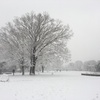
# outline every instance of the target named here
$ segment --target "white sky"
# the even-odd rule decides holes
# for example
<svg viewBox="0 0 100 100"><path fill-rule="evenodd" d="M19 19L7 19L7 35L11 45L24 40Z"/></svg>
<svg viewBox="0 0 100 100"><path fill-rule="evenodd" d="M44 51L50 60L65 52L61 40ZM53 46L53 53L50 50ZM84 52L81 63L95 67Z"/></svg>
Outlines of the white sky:
<svg viewBox="0 0 100 100"><path fill-rule="evenodd" d="M72 56L72 61L80 60L84 61L89 60L100 60L100 44L99 46L100 38L100 0L0 0L0 27L4 26L6 22L12 21L13 18L17 16L20 16L28 12L34 11L36 13L45 11L49 13L51 17L59 19L64 22L65 25L69 24L74 33L74 35L70 41L68 42L68 46L71 52Z"/></svg>

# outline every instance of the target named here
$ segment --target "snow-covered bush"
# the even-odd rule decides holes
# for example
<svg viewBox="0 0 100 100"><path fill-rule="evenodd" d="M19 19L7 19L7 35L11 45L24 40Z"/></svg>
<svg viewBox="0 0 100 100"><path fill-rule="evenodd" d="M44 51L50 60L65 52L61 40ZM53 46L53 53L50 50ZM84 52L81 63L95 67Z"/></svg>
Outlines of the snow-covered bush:
<svg viewBox="0 0 100 100"><path fill-rule="evenodd" d="M0 76L0 82L8 82L9 80L9 76L7 74L3 74L1 75Z"/></svg>

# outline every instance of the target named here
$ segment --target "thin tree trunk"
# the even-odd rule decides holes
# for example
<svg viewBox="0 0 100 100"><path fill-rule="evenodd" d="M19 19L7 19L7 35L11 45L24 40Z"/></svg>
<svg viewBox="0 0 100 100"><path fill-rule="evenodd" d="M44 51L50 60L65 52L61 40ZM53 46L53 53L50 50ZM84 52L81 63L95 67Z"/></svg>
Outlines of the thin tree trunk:
<svg viewBox="0 0 100 100"><path fill-rule="evenodd" d="M42 66L42 73L44 73L44 66Z"/></svg>
<svg viewBox="0 0 100 100"><path fill-rule="evenodd" d="M30 76L32 73L32 67L30 67Z"/></svg>
<svg viewBox="0 0 100 100"><path fill-rule="evenodd" d="M24 66L22 64L22 75L24 75Z"/></svg>
<svg viewBox="0 0 100 100"><path fill-rule="evenodd" d="M25 72L24 68L25 70L24 65L24 57L22 57L21 61L22 59L21 64L21 66L22 70L21 68L22 72L22 75L24 75L24 70Z"/></svg>

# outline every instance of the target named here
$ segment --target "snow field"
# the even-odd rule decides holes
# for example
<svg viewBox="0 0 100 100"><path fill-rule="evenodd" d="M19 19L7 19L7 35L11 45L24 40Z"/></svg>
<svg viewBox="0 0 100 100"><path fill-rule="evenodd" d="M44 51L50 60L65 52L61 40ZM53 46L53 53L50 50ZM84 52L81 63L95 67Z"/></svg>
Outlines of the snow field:
<svg viewBox="0 0 100 100"><path fill-rule="evenodd" d="M100 100L100 77L86 76L81 76L81 72L75 72L68 71L64 72L57 72L52 75L51 73L42 73L35 75L37 76L32 76L24 75L26 76L17 75L15 76L9 75L9 82L0 82L0 100Z"/></svg>

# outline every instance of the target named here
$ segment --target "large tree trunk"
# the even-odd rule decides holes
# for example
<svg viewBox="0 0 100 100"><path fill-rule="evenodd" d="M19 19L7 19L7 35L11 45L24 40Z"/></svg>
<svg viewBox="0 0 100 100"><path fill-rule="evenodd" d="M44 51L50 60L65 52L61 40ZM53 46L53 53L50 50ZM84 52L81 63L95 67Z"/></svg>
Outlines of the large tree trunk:
<svg viewBox="0 0 100 100"><path fill-rule="evenodd" d="M36 65L35 67L36 63L36 58L34 53L33 56L33 64L32 68L32 72L35 76L35 69Z"/></svg>
<svg viewBox="0 0 100 100"><path fill-rule="evenodd" d="M33 52L31 58L31 64L30 71L30 75L33 74L35 75L35 71L36 63L36 58L35 54L36 48L34 46Z"/></svg>
<svg viewBox="0 0 100 100"><path fill-rule="evenodd" d="M31 58L31 64L30 71L30 75L33 74L35 75L35 71L36 63L36 59L35 55L32 55Z"/></svg>

